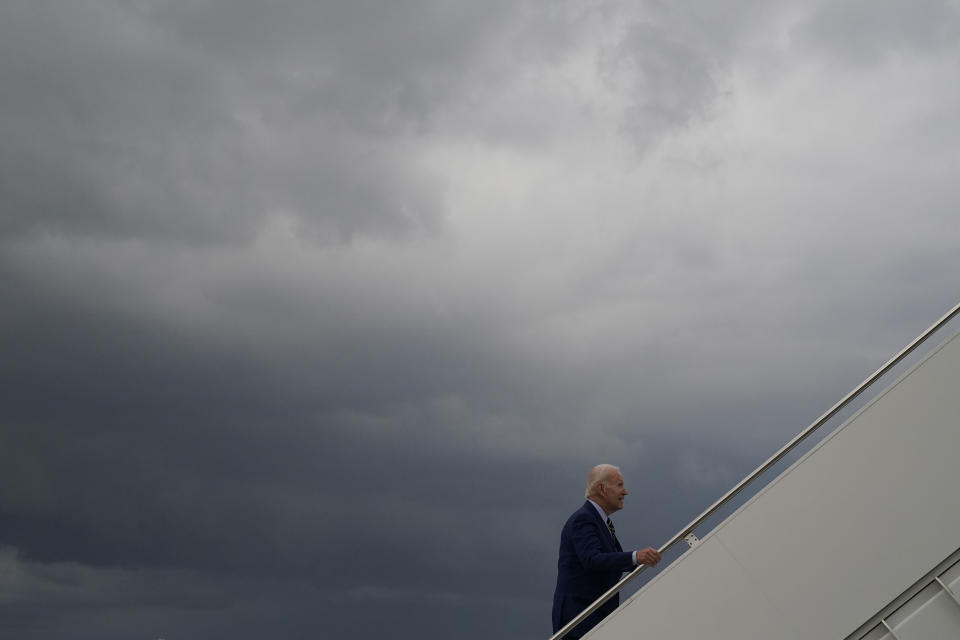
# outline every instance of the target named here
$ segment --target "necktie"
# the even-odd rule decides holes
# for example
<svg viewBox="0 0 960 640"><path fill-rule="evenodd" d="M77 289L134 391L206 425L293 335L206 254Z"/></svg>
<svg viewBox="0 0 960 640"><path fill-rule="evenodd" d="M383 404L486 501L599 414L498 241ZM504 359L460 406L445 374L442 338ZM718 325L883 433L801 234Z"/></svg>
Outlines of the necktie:
<svg viewBox="0 0 960 640"><path fill-rule="evenodd" d="M614 539L616 539L616 534L614 525L611 519L607 517L606 523L610 532Z"/></svg>

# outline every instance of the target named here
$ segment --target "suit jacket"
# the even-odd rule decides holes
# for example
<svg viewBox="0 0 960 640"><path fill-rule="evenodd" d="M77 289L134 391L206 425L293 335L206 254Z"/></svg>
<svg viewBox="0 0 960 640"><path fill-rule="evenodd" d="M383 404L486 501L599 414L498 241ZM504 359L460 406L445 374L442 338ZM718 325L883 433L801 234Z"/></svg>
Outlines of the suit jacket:
<svg viewBox="0 0 960 640"><path fill-rule="evenodd" d="M552 618L554 633L586 608L619 580L623 572L631 570L634 566L632 552L624 552L595 507L589 500L567 519L562 531L559 550L557 583L554 596ZM609 600L574 629L565 637L571 639L579 638L619 606L619 594Z"/></svg>

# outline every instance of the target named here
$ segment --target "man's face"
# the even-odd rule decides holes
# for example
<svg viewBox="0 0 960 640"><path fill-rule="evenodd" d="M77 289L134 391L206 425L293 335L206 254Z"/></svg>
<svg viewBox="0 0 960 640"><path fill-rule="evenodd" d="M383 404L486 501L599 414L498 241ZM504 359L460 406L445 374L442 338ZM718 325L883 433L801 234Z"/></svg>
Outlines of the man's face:
<svg viewBox="0 0 960 640"><path fill-rule="evenodd" d="M625 487L622 474L618 472L612 472L608 478L602 482L600 487L602 500L600 505L608 515L623 508L624 498L628 493Z"/></svg>

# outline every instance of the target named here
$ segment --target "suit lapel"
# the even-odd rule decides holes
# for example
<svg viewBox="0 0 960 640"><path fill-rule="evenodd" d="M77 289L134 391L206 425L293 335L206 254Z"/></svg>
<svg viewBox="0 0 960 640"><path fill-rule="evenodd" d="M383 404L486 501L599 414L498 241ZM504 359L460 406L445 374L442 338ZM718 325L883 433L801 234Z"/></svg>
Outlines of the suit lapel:
<svg viewBox="0 0 960 640"><path fill-rule="evenodd" d="M595 506L588 500L585 504L585 508L589 510L589 511L598 522L605 535L604 539L609 542L609 546L617 551L622 551L622 548L617 539L612 534L606 524L605 519L603 519Z"/></svg>

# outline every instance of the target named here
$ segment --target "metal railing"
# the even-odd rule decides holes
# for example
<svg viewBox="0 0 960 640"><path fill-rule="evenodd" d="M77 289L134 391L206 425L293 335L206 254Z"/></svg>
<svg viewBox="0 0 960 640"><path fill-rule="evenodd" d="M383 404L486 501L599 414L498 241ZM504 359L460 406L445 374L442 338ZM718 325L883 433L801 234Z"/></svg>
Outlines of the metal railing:
<svg viewBox="0 0 960 640"><path fill-rule="evenodd" d="M960 303L959 303L858 386L832 407L813 423L802 431L760 466L736 485L659 549L661 555L693 533L696 528L740 493L757 478L783 458L865 391L869 387L903 360L934 333L945 325L960 312ZM634 580L647 566L640 564L584 610L554 634L549 640L559 640L573 629Z"/></svg>

